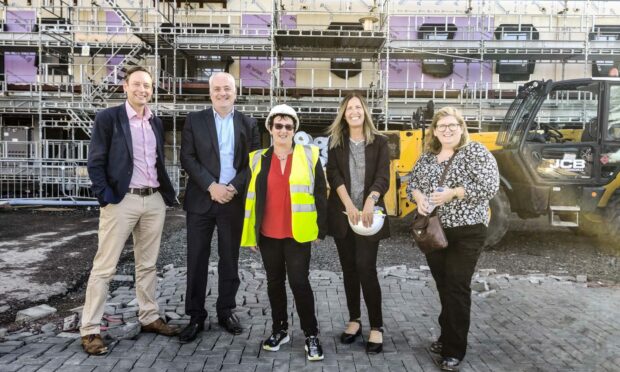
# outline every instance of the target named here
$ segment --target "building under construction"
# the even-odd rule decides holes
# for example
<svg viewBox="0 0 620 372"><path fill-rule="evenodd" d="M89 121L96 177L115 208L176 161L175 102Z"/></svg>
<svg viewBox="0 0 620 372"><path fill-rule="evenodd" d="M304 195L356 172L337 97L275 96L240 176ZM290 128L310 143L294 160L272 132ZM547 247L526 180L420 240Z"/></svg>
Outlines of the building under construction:
<svg viewBox="0 0 620 372"><path fill-rule="evenodd" d="M125 100L122 83L126 67L140 64L150 69L156 83L151 108L164 121L166 133L166 161L173 183L182 192L185 177L179 163L180 135L186 114L209 107L208 79L213 72L228 71L236 77L238 90L237 109L262 121L273 104L288 103L300 113L301 130L319 137L335 116L340 99L355 90L366 96L374 119L381 129L410 129L413 112L432 99L436 106L452 105L462 109L471 130L493 130L502 119L520 84L531 79L562 79L603 76L620 61L620 3L608 1L376 0L217 0L192 1L120 0L0 0L0 204L94 204L86 167L93 116L101 109L121 104ZM553 111L552 99L547 120L554 121L569 113Z"/></svg>

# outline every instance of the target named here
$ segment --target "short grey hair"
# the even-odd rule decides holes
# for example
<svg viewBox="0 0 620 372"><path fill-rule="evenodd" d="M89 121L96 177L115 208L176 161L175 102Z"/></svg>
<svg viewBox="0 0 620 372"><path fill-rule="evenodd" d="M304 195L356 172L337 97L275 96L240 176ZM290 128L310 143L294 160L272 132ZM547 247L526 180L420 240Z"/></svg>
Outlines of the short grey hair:
<svg viewBox="0 0 620 372"><path fill-rule="evenodd" d="M222 75L227 77L232 84L235 89L236 87L235 79L233 75L227 72L220 71L212 74L209 78L209 87L211 87L213 82L213 79L217 76Z"/></svg>

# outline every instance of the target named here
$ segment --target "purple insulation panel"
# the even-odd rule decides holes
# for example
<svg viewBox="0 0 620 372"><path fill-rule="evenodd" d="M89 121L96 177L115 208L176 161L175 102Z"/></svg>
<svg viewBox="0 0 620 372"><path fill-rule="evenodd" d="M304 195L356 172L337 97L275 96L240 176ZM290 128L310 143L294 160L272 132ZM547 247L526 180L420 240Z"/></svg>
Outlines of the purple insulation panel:
<svg viewBox="0 0 620 372"><path fill-rule="evenodd" d="M253 59L245 58L240 58L240 78L242 87L266 88L270 86L271 72L271 60L268 58L257 58ZM242 33L249 36L259 36L264 37L270 34L271 21L272 19L270 14L247 14L242 16ZM296 61L290 60L286 60L280 67L280 77L282 86L287 87L296 87ZM297 25L296 16L292 15L283 15L281 19L281 27L287 29L295 29Z"/></svg>
<svg viewBox="0 0 620 372"><path fill-rule="evenodd" d="M6 10L6 31L11 32L33 32L33 28L36 22L36 15L35 11L30 11Z"/></svg>
<svg viewBox="0 0 620 372"><path fill-rule="evenodd" d="M5 52L4 58L6 82L16 84L31 84L36 82L37 78L37 67L35 67L35 53L19 53Z"/></svg>
<svg viewBox="0 0 620 372"><path fill-rule="evenodd" d="M436 77L422 73L422 63L417 61L391 60L389 70L389 89L413 89L415 84L416 89L460 89L466 87L472 88L480 84L488 84L492 83L493 67L492 62L484 62L472 61L468 63L456 61L453 65L453 73L446 77ZM408 16L395 16L390 18L390 33L392 40L418 40L418 29L424 24L452 24L456 26L457 30L454 36L454 40L488 40L493 38L493 18L487 17L436 17ZM385 68L385 62L381 65Z"/></svg>
<svg viewBox="0 0 620 372"><path fill-rule="evenodd" d="M36 53L29 53L5 52L4 57L4 69L5 79L7 83L18 84L30 84L36 82L37 76L37 68L35 65L35 59ZM28 11L6 10L6 32L32 32L36 21L36 15L34 11Z"/></svg>
<svg viewBox="0 0 620 372"><path fill-rule="evenodd" d="M125 33L126 31L121 18L113 11L105 11L106 21L106 32L115 34L116 33Z"/></svg>
<svg viewBox="0 0 620 372"><path fill-rule="evenodd" d="M108 80L107 83L119 84L123 81L123 77L119 75L123 66L120 66L120 63L123 61L124 57L123 55L114 55L116 56L109 57L106 64Z"/></svg>

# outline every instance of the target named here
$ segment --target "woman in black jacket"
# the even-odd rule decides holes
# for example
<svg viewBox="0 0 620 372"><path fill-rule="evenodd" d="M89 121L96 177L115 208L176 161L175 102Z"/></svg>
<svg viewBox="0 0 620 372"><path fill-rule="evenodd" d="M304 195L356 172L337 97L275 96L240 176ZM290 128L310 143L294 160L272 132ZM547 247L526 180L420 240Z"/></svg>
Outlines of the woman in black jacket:
<svg viewBox="0 0 620 372"><path fill-rule="evenodd" d="M387 140L375 127L363 97L356 94L348 95L341 103L336 118L329 128L330 140L327 167L327 176L331 190L328 201L328 234L333 236L337 247L344 277L344 283L350 320L341 336L341 342L347 344L353 343L357 337L361 335L360 286L367 306L371 330L366 347L367 353L378 353L383 350L381 292L376 269L376 260L380 239L389 237L389 228L387 218L383 226L376 234L369 236L361 236L352 231L349 222L356 225L360 219L365 227L369 227L372 223L376 206L385 208L383 198L389 187L389 160Z"/></svg>

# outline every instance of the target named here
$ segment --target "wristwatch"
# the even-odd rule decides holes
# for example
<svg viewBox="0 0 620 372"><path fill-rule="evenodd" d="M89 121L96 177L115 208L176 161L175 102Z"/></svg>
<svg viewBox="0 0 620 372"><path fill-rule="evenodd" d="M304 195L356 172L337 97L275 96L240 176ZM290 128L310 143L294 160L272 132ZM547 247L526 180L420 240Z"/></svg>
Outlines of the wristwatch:
<svg viewBox="0 0 620 372"><path fill-rule="evenodd" d="M375 194L371 194L373 193L369 194L368 198L372 199L373 200L375 204L379 201L379 196Z"/></svg>

